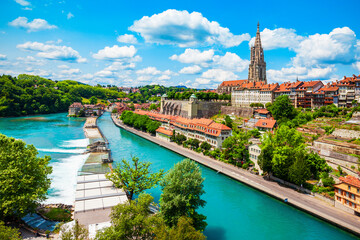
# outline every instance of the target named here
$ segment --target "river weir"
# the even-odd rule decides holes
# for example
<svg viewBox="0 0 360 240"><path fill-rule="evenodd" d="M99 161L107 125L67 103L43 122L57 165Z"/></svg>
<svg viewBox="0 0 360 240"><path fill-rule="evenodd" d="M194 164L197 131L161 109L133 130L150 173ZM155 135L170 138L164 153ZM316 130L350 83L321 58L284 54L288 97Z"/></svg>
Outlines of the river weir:
<svg viewBox="0 0 360 240"><path fill-rule="evenodd" d="M88 226L92 229L91 225L102 224L109 224L110 218L111 208L118 204L127 202L127 198L125 192L114 187L112 182L105 178L105 173L110 171L112 159L108 141L97 126L97 117L88 117L84 125L84 133L90 141L86 151L89 155L86 161L78 173L75 197L74 210L74 218L78 220L80 224Z"/></svg>

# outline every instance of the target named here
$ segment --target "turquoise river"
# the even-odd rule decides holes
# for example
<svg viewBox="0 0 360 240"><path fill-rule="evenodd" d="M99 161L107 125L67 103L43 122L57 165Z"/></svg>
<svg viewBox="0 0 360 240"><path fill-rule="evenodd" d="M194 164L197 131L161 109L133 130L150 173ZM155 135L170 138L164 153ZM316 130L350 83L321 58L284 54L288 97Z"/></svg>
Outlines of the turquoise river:
<svg viewBox="0 0 360 240"><path fill-rule="evenodd" d="M208 168L200 165L204 179L204 187L206 192L203 197L207 202L205 207L199 211L207 216L207 227L204 234L210 239L227 240L238 239L307 239L312 240L317 239L336 240L357 239L356 237L342 230L273 198ZM53 184L49 194L48 202L60 202L71 203L74 198L74 191L76 173L86 159L86 155L81 154L88 142L84 135L82 127L85 120L67 118L65 113L28 117L0 119L0 132L6 135L25 140L28 144L34 144L39 150L40 156L47 155L52 157L51 164L53 168ZM106 113L98 121L99 126L109 141L115 163L123 158L129 159L133 156L137 156L143 161L151 161L153 172L162 169L168 170L176 163L182 160L182 156L161 147L115 126L110 119L110 114ZM161 190L157 188L149 191L154 197L157 202L160 198Z"/></svg>

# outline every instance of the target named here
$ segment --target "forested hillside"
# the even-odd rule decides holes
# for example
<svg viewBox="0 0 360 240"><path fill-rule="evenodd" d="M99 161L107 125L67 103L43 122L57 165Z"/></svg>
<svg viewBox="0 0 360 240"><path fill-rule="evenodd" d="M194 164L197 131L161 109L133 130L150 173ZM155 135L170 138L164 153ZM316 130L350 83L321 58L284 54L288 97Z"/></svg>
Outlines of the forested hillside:
<svg viewBox="0 0 360 240"><path fill-rule="evenodd" d="M103 88L100 86L95 86L95 87L69 80L59 81L54 81L36 76L22 74L17 77L18 78L7 75L0 76L0 117L17 116L35 114L41 114L61 112L66 112L69 106L74 102L81 102L83 98L89 98L93 96L102 99L125 97L124 93L113 90Z"/></svg>

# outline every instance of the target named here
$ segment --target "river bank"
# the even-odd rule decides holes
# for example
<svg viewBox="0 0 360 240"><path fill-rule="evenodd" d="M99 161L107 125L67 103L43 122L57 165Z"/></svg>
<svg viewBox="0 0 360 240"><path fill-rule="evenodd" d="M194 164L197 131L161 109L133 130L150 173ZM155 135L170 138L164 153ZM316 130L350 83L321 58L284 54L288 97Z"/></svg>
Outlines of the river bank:
<svg viewBox="0 0 360 240"><path fill-rule="evenodd" d="M288 197L289 204L309 213L313 215L348 231L358 236L360 235L360 218L337 209L318 199L309 195L302 194L290 189L280 186L275 182L268 181L259 176L254 175L242 169L236 167L210 158L185 148L179 146L174 143L167 142L143 132L137 130L124 125L118 120L112 117L112 121L116 124L115 125L143 138L155 143L188 158L192 159L203 165L215 170L216 171L239 181L278 199L283 200Z"/></svg>

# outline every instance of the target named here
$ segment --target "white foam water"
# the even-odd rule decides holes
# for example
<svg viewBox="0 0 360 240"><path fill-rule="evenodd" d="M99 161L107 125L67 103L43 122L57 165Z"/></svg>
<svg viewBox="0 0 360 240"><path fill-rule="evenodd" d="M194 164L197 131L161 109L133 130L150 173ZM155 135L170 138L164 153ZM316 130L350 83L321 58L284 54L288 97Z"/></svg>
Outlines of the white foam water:
<svg viewBox="0 0 360 240"><path fill-rule="evenodd" d="M82 155L78 154L79 155L74 155L67 158L59 159L59 161L54 163L50 164L53 168L53 173L49 176L52 178L51 187L55 194L50 194L45 202L46 203L62 203L71 205L74 204L78 170L82 167L89 155L90 154L86 154Z"/></svg>
<svg viewBox="0 0 360 240"><path fill-rule="evenodd" d="M80 154L85 152L86 150L85 148L77 149L66 149L56 148L48 149L38 148L38 151L45 152L63 153L71 153Z"/></svg>
<svg viewBox="0 0 360 240"><path fill-rule="evenodd" d="M89 144L89 139L87 138L83 139L79 139L71 140L64 141L62 145L61 146L61 147L70 148L86 148Z"/></svg>

